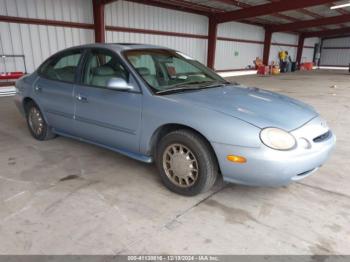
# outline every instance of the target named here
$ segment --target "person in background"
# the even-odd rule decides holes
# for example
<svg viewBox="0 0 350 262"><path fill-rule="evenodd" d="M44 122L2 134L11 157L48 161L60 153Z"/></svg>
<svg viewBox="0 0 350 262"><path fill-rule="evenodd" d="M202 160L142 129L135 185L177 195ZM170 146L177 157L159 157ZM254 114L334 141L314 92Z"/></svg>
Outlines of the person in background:
<svg viewBox="0 0 350 262"><path fill-rule="evenodd" d="M281 51L280 53L279 51L280 67L281 72L285 72L287 71L287 67L288 61L287 63L288 52L286 51Z"/></svg>

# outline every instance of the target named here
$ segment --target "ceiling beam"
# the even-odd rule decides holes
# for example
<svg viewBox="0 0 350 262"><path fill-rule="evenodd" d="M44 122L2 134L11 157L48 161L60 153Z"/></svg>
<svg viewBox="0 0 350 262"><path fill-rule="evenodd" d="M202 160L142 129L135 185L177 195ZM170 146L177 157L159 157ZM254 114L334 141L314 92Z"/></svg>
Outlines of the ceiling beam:
<svg viewBox="0 0 350 262"><path fill-rule="evenodd" d="M274 32L289 31L293 31L302 29L306 28L322 26L324 25L337 24L345 23L350 21L350 14L346 14L346 15L335 16L331 17L325 17L323 18L310 20L302 21L291 23L279 25L273 25L269 28Z"/></svg>
<svg viewBox="0 0 350 262"><path fill-rule="evenodd" d="M248 8L254 6L237 0L215 0L218 2L229 5L235 6L241 8ZM288 21L292 21L293 22L298 21L300 20L293 17L282 14L271 14L274 16L279 18L284 19Z"/></svg>
<svg viewBox="0 0 350 262"><path fill-rule="evenodd" d="M337 9L332 10L335 11L339 13L340 14L348 14L350 13L346 10L341 8ZM327 6L331 7L337 4L334 3L331 3ZM342 28L347 27L346 25L342 24L338 25Z"/></svg>
<svg viewBox="0 0 350 262"><path fill-rule="evenodd" d="M229 5L241 8L246 8L251 7L251 5L241 2L237 0L215 0L218 2ZM255 21L263 25L272 23L268 20L267 19L259 18L255 18ZM242 20L242 22L245 22L247 20Z"/></svg>
<svg viewBox="0 0 350 262"><path fill-rule="evenodd" d="M334 9L334 11L338 12L340 14L348 14L350 13L346 10L342 8L337 8L339 9ZM331 3L327 6L331 7L335 5L336 5L336 4L332 2L333 3Z"/></svg>
<svg viewBox="0 0 350 262"><path fill-rule="evenodd" d="M194 8L195 9L200 10L211 13L217 13L224 12L224 10L209 6L204 5L199 3L194 3L182 0L157 0L164 3L171 4L182 7Z"/></svg>
<svg viewBox="0 0 350 262"><path fill-rule="evenodd" d="M196 8L201 9L208 12L213 13L220 13L225 12L225 10L218 8L209 6L199 3L189 2L182 0L162 0L160 1L167 3L171 3L180 6L186 6L190 8Z"/></svg>
<svg viewBox="0 0 350 262"><path fill-rule="evenodd" d="M176 4L176 3L172 1L168 1L164 2L159 0L128 0L126 1L142 4L158 7L174 10L179 11L197 14L205 16L208 16L214 13L212 11L210 8L204 8L184 3L183 5Z"/></svg>
<svg viewBox="0 0 350 262"><path fill-rule="evenodd" d="M307 9L301 8L303 9L293 10L296 12L306 15L311 16L313 18L323 18L323 16L313 12ZM279 0L267 0L270 2L277 2L281 0ZM324 27L320 27L321 30L328 30L328 28ZM295 22L294 20L293 22ZM300 22L300 19L299 20Z"/></svg>
<svg viewBox="0 0 350 262"><path fill-rule="evenodd" d="M311 32L307 32L303 34L305 38L315 37L319 37L336 36L340 35L349 34L350 32L350 27L346 27L344 28L328 30L317 31Z"/></svg>
<svg viewBox="0 0 350 262"><path fill-rule="evenodd" d="M282 0L277 2L260 5L254 6L247 8L232 11L221 14L217 18L218 22L221 23L249 18L266 15L275 14L279 12L289 11L292 10L299 9L311 6L320 5L332 2L329 0L292 0L294 1L288 0Z"/></svg>

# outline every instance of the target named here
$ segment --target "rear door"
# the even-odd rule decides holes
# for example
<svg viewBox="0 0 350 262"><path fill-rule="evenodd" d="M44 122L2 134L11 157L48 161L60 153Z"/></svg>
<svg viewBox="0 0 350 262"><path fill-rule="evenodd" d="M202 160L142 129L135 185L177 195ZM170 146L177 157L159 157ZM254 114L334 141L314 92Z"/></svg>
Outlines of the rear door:
<svg viewBox="0 0 350 262"><path fill-rule="evenodd" d="M51 127L57 131L72 134L74 133L74 118L73 120L74 112L74 85L76 80L79 64L82 58L82 50L70 50L61 53L48 60L39 70L39 78L34 87L34 98L44 112L46 119Z"/></svg>
<svg viewBox="0 0 350 262"><path fill-rule="evenodd" d="M92 49L86 56L83 67L81 79L75 90L75 120L76 132L83 138L106 146L123 150L135 153L139 151L139 144L141 116L142 95L133 77L122 63L120 59L114 52L103 49ZM136 89L132 91L120 91L107 88L107 82L112 78L122 78Z"/></svg>

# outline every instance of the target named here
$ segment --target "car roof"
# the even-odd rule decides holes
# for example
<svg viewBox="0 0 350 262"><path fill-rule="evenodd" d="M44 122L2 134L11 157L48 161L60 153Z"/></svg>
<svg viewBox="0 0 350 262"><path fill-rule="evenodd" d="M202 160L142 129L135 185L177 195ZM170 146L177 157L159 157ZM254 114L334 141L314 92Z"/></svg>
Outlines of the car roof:
<svg viewBox="0 0 350 262"><path fill-rule="evenodd" d="M131 43L95 43L93 44L89 44L77 46L75 46L68 49L92 48L105 48L112 49L112 50L120 52L121 51L126 50L149 49L165 49L170 50L170 49L165 47L154 45L145 44Z"/></svg>

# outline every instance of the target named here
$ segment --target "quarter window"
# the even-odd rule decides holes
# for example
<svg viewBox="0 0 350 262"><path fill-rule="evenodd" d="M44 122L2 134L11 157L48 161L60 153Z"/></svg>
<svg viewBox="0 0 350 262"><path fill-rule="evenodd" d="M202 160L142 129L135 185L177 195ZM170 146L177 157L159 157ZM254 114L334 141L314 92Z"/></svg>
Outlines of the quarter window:
<svg viewBox="0 0 350 262"><path fill-rule="evenodd" d="M84 85L90 85L100 87L107 87L109 81L113 78L121 78L128 82L129 76L128 72L120 62L117 56L103 50L93 50L88 56L84 71L83 80Z"/></svg>
<svg viewBox="0 0 350 262"><path fill-rule="evenodd" d="M57 56L52 59L48 61L46 65L44 65L40 73L45 77L49 79L56 80L58 80L68 82L74 82L75 80L75 76L77 68L78 67L81 56L81 52L79 51L75 51L67 53Z"/></svg>

